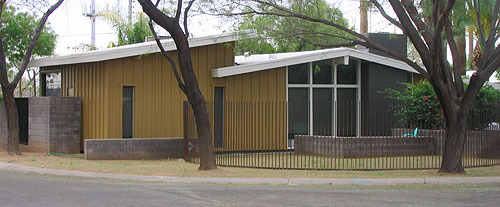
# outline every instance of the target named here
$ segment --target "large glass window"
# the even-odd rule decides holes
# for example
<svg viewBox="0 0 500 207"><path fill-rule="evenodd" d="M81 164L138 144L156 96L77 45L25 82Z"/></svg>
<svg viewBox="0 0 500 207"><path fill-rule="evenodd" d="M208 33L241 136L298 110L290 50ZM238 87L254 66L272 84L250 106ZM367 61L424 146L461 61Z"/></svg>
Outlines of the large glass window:
<svg viewBox="0 0 500 207"><path fill-rule="evenodd" d="M356 136L357 127L356 129L357 121L357 89L353 88L339 88L337 91L338 94L337 99L338 99L337 104L337 136Z"/></svg>
<svg viewBox="0 0 500 207"><path fill-rule="evenodd" d="M309 88L288 88L288 113L289 135L290 135L289 139L293 139L295 135L309 135Z"/></svg>
<svg viewBox="0 0 500 207"><path fill-rule="evenodd" d="M338 65L337 68L337 84L357 84L357 61L351 60L349 61L349 65Z"/></svg>
<svg viewBox="0 0 500 207"><path fill-rule="evenodd" d="M360 72L358 60L350 59L349 65L337 64L331 59L324 60L290 66L288 68L288 127L289 139L288 146L293 147L294 135L313 135L336 136L357 136L359 131L359 94L360 84L358 78Z"/></svg>
<svg viewBox="0 0 500 207"><path fill-rule="evenodd" d="M333 88L314 88L313 91L313 135L332 135L333 114L334 100Z"/></svg>
<svg viewBox="0 0 500 207"><path fill-rule="evenodd" d="M303 64L293 65L288 67L288 83L291 84L309 84L309 71L310 73L309 67L309 63L305 63Z"/></svg>
<svg viewBox="0 0 500 207"><path fill-rule="evenodd" d="M326 60L318 61L317 62L313 62L312 66L313 80L313 84L332 84L333 82L333 62L330 58Z"/></svg>

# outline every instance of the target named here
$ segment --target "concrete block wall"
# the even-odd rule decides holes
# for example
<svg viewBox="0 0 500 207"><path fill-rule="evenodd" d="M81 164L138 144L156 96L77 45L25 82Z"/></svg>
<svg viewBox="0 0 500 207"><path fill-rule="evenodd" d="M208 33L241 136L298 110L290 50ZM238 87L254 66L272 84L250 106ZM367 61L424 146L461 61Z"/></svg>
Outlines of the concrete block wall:
<svg viewBox="0 0 500 207"><path fill-rule="evenodd" d="M81 137L81 100L77 97L33 97L28 99L28 145L20 145L22 151L50 153L62 153L73 154L80 153ZM7 122L4 105L0 105L0 150L6 150L7 144Z"/></svg>
<svg viewBox="0 0 500 207"><path fill-rule="evenodd" d="M353 158L378 157L389 156L410 156L433 155L437 155L436 140L434 137L413 137L409 138L397 137L360 137L346 138L327 136L315 136L297 135L295 138L294 153L302 155L311 155L332 157Z"/></svg>
<svg viewBox="0 0 500 207"><path fill-rule="evenodd" d="M82 107L80 98L74 97L75 98L67 97L58 97L50 99L50 124L49 131L50 135L49 148L49 152L58 152L74 154L75 153L80 153L81 149L81 109Z"/></svg>
<svg viewBox="0 0 500 207"><path fill-rule="evenodd" d="M33 98L28 100L28 108L29 112L28 117L28 144L30 147L30 151L39 152L49 152L50 132L49 134L50 118L50 110L49 103L50 103L48 98L39 98L33 99Z"/></svg>
<svg viewBox="0 0 500 207"><path fill-rule="evenodd" d="M149 160L154 159L182 158L184 150L184 142L183 138L134 138L132 139L86 139L84 145L85 159L92 160L138 160L145 159Z"/></svg>

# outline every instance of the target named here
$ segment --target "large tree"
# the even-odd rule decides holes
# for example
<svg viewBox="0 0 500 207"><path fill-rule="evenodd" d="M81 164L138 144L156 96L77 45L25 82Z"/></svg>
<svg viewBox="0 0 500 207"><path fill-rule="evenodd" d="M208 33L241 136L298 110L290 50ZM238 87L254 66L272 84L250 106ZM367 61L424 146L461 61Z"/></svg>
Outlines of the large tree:
<svg viewBox="0 0 500 207"><path fill-rule="evenodd" d="M56 9L61 5L64 0L59 0L46 11L41 18L35 30L33 31L22 31L22 35L31 37L29 42L23 43L27 45L26 49L14 47L15 48L8 48L4 42L10 38L3 33L0 33L0 85L2 89L3 99L7 116L8 126L8 141L7 152L10 154L21 154L19 148L19 130L17 109L14 98L14 91L27 68L29 62L37 45L37 42L40 38L48 18L53 12ZM19 63L18 70L13 79L9 82L8 73L8 64L17 63L9 58L6 54L15 54L14 51L18 53L22 59ZM2 28L12 26L7 24L6 19L4 15L9 13L5 11L9 8L6 0L0 0L0 27Z"/></svg>
<svg viewBox="0 0 500 207"><path fill-rule="evenodd" d="M7 6L3 12L2 17L2 22L4 23L4 27L0 28L0 34L3 38L4 49L7 62L8 75L10 79L19 69L18 67L22 61L32 36L38 25L38 19L36 14L25 12L18 12L14 6ZM42 31L32 54L33 57L49 56L54 54L57 36L48 23ZM22 96L26 90L36 90L35 79L37 73L37 69L28 69L28 79L26 80L21 79L18 85L17 89L19 93L19 96Z"/></svg>
<svg viewBox="0 0 500 207"><path fill-rule="evenodd" d="M442 162L439 172L452 173L465 173L462 162L466 137L467 121L471 108L480 89L485 82L500 65L500 47L497 47L500 36L499 12L500 8L500 1L489 1L485 4L480 3L479 0L472 0L471 7L478 20L481 13L486 10L491 12L490 24L486 29L482 21L475 21L478 31L478 41L481 46L482 54L478 61L477 72L471 77L469 87L464 87L459 66L460 56L453 30L452 11L455 6L456 0L431 1L429 17L423 18L422 9L417 6L421 1L403 0L388 0L393 16L385 10L389 8L382 6L380 1L370 0L386 20L401 30L410 40L420 56L423 66L419 65L407 58L406 54L399 54L371 40L366 36L327 19L311 17L305 14L294 12L285 1L269 0L228 0L232 2L228 5L226 0L219 5L226 5L226 9L221 9L223 14L236 15L241 15L235 7L245 11L250 11L254 14L263 15L271 15L290 18L297 18L306 21L321 23L346 32L356 37L358 39L342 45L358 44L383 51L391 56L408 64L430 82L444 111L445 125L446 134ZM450 48L452 60L451 65L447 57L446 48ZM270 13L266 8L271 7L275 9ZM340 44L333 44L330 46L343 46Z"/></svg>
<svg viewBox="0 0 500 207"><path fill-rule="evenodd" d="M189 38L188 23L188 13L195 0L189 0L186 5L182 0L177 0L176 11L174 15L165 14L158 6L159 0L154 4L149 0L138 0L141 5L143 10L149 17L153 21L168 32L174 41L177 49L178 62L182 76L182 81L179 75L176 66L172 59L165 51L151 23L149 24L159 48L164 57L170 62L174 74L178 82L179 87L186 95L189 102L194 112L200 149L200 163L199 170L209 170L217 168L215 163L210 126L209 115L207 109L206 102L199 88L198 82L193 69L188 38Z"/></svg>
<svg viewBox="0 0 500 207"><path fill-rule="evenodd" d="M240 40L237 43L237 53L248 52L254 54L287 52L306 51L324 48L309 42L328 44L326 43L343 43L347 41L344 37L350 37L347 33L320 23L308 22L298 19L286 18L278 16L273 16L249 14L245 16L239 21L236 22L236 30L247 30L251 29L257 31L257 37L255 38ZM317 0L313 2L300 0L287 0L292 11L305 14L315 18L323 18L341 25L347 28L349 27L348 22L343 16L340 10L329 4L324 0ZM268 7L266 11L272 11L273 7ZM331 38L333 37L341 37L343 38Z"/></svg>

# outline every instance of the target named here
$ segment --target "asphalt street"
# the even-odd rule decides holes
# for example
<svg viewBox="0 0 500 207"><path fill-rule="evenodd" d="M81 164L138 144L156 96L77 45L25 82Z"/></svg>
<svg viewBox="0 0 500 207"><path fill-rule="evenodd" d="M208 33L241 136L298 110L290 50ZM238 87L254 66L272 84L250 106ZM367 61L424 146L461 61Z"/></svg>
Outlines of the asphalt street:
<svg viewBox="0 0 500 207"><path fill-rule="evenodd" d="M283 185L231 185L209 184L194 184L128 181L111 179L99 179L65 176L43 175L35 173L25 173L16 171L0 170L0 207L21 206L117 206L123 207L128 206L500 206L500 183L484 184L432 184L388 185L380 186L374 185L291 186Z"/></svg>

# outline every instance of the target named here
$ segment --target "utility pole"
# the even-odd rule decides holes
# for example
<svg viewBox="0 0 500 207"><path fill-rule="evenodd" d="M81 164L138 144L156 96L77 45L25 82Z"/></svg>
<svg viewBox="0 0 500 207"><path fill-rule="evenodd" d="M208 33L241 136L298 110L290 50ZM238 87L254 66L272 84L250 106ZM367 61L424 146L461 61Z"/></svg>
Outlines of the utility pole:
<svg viewBox="0 0 500 207"><path fill-rule="evenodd" d="M95 4L95 0L92 0L91 3L90 13L86 12L87 8L85 4L85 9L83 13L83 15L90 18L91 22L91 43L92 47L95 47L95 25L96 13Z"/></svg>
<svg viewBox="0 0 500 207"><path fill-rule="evenodd" d="M128 9L128 23L131 24L132 22L132 0L129 0Z"/></svg>
<svg viewBox="0 0 500 207"><path fill-rule="evenodd" d="M360 0L360 33L363 34L368 33L368 26L367 9L367 0Z"/></svg>

